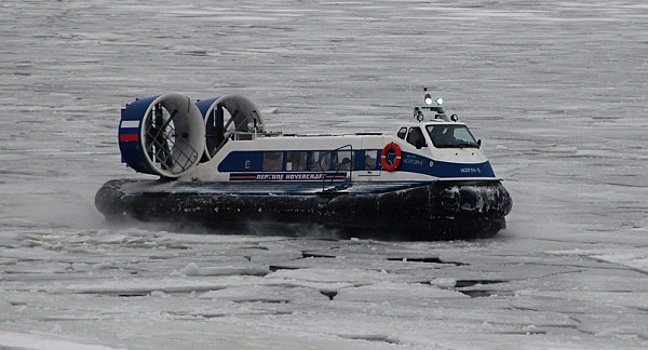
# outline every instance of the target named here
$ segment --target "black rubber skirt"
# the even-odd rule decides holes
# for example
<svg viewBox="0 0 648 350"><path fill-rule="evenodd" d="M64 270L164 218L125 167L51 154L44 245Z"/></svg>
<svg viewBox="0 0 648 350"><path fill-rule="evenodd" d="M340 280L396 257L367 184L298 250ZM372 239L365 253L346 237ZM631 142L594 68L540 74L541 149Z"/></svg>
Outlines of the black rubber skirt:
<svg viewBox="0 0 648 350"><path fill-rule="evenodd" d="M95 197L96 208L111 222L116 222L129 218L144 221L164 221L183 224L198 224L212 229L216 233L245 233L250 226L284 227L280 232L287 232L285 228L302 227L297 232L305 232L303 228L321 227L335 231L339 238L355 237L388 240L447 240L484 238L491 237L506 226L505 217L512 209L512 198L499 181L468 181L452 182L442 181L414 184L401 187L352 187L338 191L237 191L230 186L205 185L200 183L178 186L165 181L120 179L108 181L100 188Z"/></svg>

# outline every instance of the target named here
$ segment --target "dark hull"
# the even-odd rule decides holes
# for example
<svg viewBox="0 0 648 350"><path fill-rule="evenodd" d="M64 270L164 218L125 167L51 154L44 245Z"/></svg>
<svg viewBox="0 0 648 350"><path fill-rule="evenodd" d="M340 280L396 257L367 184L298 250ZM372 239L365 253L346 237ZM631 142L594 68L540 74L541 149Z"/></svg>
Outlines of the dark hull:
<svg viewBox="0 0 648 350"><path fill-rule="evenodd" d="M171 182L136 180L110 180L96 193L95 206L110 222L130 217L143 221L164 221L205 225L219 232L244 232L252 224L273 227L281 225L308 227L320 226L335 230L339 237L375 238L389 240L439 240L470 239L491 237L505 226L505 216L511 211L512 199L499 181L475 181L416 183L397 185L360 185L341 191L323 192L314 188L276 188L260 187L249 184L178 184Z"/></svg>

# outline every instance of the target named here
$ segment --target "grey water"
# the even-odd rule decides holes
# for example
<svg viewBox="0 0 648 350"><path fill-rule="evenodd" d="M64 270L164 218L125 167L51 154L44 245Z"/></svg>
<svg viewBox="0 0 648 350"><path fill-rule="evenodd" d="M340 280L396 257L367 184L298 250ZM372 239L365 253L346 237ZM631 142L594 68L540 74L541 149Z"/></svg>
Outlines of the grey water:
<svg viewBox="0 0 648 350"><path fill-rule="evenodd" d="M648 196L646 134L648 127L648 6L640 1L558 1L550 3L519 1L184 1L8 1L0 3L0 318L0 348L25 349L331 348L426 348L453 349L550 348L573 349L645 348L648 344ZM258 236L179 232L171 226L134 223L120 227L108 226L93 205L94 192L111 178L142 177L121 164L117 136L120 108L136 98L176 91L196 99L238 93L250 97L263 111L268 129L286 132L341 132L390 131L409 117L423 85L444 99L446 108L470 126L515 201L506 230L489 240L448 242L386 242L354 239L337 241L326 232L309 232L302 238L268 235L258 226Z"/></svg>

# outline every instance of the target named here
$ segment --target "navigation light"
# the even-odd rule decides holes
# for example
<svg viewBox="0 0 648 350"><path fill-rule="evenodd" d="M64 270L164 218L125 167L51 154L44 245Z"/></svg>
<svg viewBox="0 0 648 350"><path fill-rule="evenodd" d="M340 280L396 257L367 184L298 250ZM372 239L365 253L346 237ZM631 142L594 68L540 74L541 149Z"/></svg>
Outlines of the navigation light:
<svg viewBox="0 0 648 350"><path fill-rule="evenodd" d="M424 100L425 104L430 105L431 105L433 101L430 93L425 93L424 98Z"/></svg>

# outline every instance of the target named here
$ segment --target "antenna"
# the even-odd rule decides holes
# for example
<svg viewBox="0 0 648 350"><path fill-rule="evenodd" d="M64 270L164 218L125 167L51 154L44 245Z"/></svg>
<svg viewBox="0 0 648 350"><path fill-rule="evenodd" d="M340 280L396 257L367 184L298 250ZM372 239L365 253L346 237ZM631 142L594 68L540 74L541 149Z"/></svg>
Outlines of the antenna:
<svg viewBox="0 0 648 350"><path fill-rule="evenodd" d="M409 75L410 71L408 67L406 70L408 75L408 82L410 93L411 104L413 107L414 103L412 87L412 83L410 73Z"/></svg>
<svg viewBox="0 0 648 350"><path fill-rule="evenodd" d="M417 61L419 73L419 83L420 87L424 87L421 79L422 71L421 67L420 60L421 59L417 58Z"/></svg>

